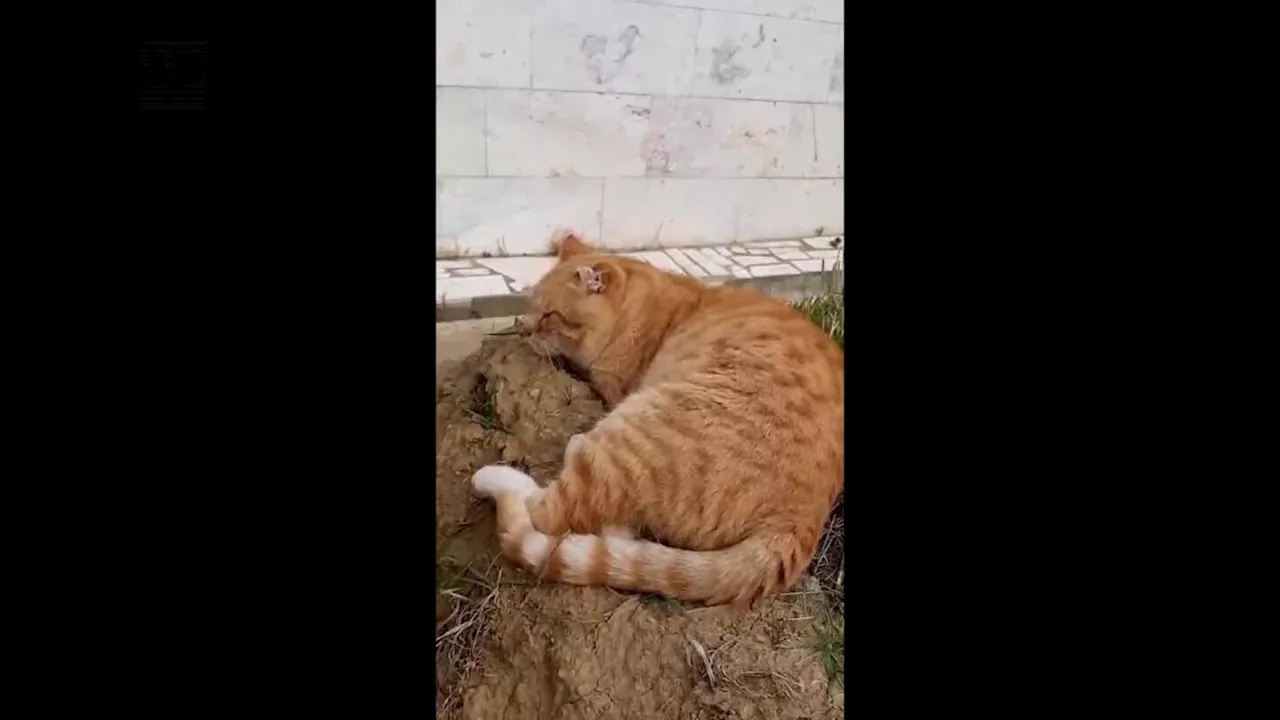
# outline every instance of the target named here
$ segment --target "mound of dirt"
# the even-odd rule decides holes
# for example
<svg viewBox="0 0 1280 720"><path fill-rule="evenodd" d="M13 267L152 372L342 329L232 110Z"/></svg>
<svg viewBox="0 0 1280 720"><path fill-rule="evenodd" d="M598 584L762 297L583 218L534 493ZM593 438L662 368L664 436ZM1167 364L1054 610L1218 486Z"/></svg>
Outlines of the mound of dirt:
<svg viewBox="0 0 1280 720"><path fill-rule="evenodd" d="M480 350L450 370L440 383L437 396L437 717L478 719L715 718L834 718L843 716L843 683L829 680L823 655L813 641L815 626L830 619L822 591L813 579L749 612L723 607L704 608L651 596L546 583L496 557L492 503L472 496L467 482L476 469L498 461L525 469L544 487L558 475L567 438L592 427L605 411L591 388L537 354L517 336L486 338Z"/></svg>

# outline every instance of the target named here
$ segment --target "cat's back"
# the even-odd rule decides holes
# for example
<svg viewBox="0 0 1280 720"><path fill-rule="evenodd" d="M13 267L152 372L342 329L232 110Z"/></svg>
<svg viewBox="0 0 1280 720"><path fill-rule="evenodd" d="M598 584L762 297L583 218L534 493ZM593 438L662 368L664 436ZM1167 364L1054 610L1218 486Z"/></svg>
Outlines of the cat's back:
<svg viewBox="0 0 1280 720"><path fill-rule="evenodd" d="M725 458L758 458L761 470L807 472L816 464L836 475L843 464L843 353L833 340L803 315L783 302L748 290L727 287L709 290L701 306L668 335L639 387L649 398L641 404L660 408L659 418L693 443L709 443L726 451Z"/></svg>
<svg viewBox="0 0 1280 720"><path fill-rule="evenodd" d="M632 429L618 434L639 447L651 448L660 466L650 504L641 503L646 526L677 546L701 549L724 547L764 528L796 535L806 548L816 540L826 514L843 483L843 355L836 343L803 315L781 302L746 290L722 288L705 298L701 305L668 334L638 388L603 425Z"/></svg>
<svg viewBox="0 0 1280 720"><path fill-rule="evenodd" d="M641 385L651 385L673 381L699 383L709 388L735 389L741 392L788 395L795 410L801 410L797 403L802 398L830 407L843 407L843 353L831 338L802 314L782 301L748 290L731 287L710 288L698 310L690 315L666 337Z"/></svg>

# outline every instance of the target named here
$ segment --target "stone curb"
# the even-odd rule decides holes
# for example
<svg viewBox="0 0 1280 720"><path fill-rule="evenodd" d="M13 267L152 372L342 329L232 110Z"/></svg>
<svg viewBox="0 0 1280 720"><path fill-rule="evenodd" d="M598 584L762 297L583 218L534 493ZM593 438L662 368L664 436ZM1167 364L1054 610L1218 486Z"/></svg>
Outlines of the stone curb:
<svg viewBox="0 0 1280 720"><path fill-rule="evenodd" d="M706 282L747 287L771 296L792 300L824 291L830 287L830 268L826 263L827 259L843 258L843 236L828 236L788 241L766 241L707 248L673 248L660 251L630 251L617 253L643 259L665 270L696 277ZM504 292L452 299L437 289L436 323L519 315L527 313L528 303L523 292L552 260L548 257L483 259L437 260L437 285L452 279L471 283L470 278L488 277L486 284ZM754 260L767 258L777 274L743 277L764 269ZM823 263L814 263L814 251L823 256ZM734 274L729 275L707 272L726 269ZM751 265L738 264L742 258L753 261ZM832 255L833 241L838 247L838 252ZM699 256L689 250L706 252ZM487 271L482 276L478 271L483 267ZM821 264L826 270L812 268Z"/></svg>

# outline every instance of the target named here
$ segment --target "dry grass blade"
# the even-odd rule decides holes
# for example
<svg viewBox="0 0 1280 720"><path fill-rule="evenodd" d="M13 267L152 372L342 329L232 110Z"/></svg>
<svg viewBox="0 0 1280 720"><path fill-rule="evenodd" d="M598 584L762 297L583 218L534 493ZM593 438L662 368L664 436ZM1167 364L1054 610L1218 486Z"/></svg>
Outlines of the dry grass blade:
<svg viewBox="0 0 1280 720"><path fill-rule="evenodd" d="M476 619L473 618L455 626L436 638L436 646L439 647L448 638L463 631L475 623Z"/></svg>
<svg viewBox="0 0 1280 720"><path fill-rule="evenodd" d="M460 578L463 580L479 586L491 592L495 590L495 586L490 584L488 579L485 575L477 572L473 567L469 566L464 570L473 577L467 578Z"/></svg>
<svg viewBox="0 0 1280 720"><path fill-rule="evenodd" d="M708 680L713 691L715 688L715 674L712 667L711 661L705 649L701 643L695 639L689 637L689 641L698 655L702 660Z"/></svg>
<svg viewBox="0 0 1280 720"><path fill-rule="evenodd" d="M443 682L437 677L438 687L444 683L449 689L437 706L437 719L455 718L460 710L462 693L479 664L478 649L487 632L490 621L496 609L496 600L502 580L502 568L499 569L497 578L491 583L468 565L466 570L481 579L459 578L474 585L488 589L488 593L479 597L468 596L452 591L440 593L456 600L458 605L446 621L438 625L436 643L437 667L446 667L452 670L451 676Z"/></svg>
<svg viewBox="0 0 1280 720"><path fill-rule="evenodd" d="M441 591L441 594L465 602L470 600L467 597L458 593L454 588L447 588ZM456 608L454 612L457 612Z"/></svg>
<svg viewBox="0 0 1280 720"><path fill-rule="evenodd" d="M841 605L843 600L844 530L843 507L843 495L832 509L820 540L819 550L815 555L809 570L833 605Z"/></svg>
<svg viewBox="0 0 1280 720"><path fill-rule="evenodd" d="M454 608L450 615L443 621L437 623L437 627L449 627L454 618L458 615L462 606L460 605L454 607ZM457 596L456 594L453 596L461 598L464 602L468 600L462 596ZM444 594L451 592L451 590L446 590Z"/></svg>

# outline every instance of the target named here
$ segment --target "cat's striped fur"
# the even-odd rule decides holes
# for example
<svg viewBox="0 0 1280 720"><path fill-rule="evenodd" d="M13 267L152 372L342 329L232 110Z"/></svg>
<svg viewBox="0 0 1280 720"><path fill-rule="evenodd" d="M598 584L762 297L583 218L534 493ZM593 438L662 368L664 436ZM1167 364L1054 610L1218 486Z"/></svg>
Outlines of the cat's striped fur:
<svg viewBox="0 0 1280 720"><path fill-rule="evenodd" d="M630 258L597 254L572 234L560 242L560 261L534 289L532 314L524 321L532 342L547 354L561 353L586 370L611 412L591 430L568 443L562 475L545 490L519 470L501 466L483 467L472 479L478 492L496 499L502 553L554 581L644 591L707 603L746 602L793 585L812 558L824 522L843 483L843 354L831 339L785 303L748 290L707 286Z"/></svg>

